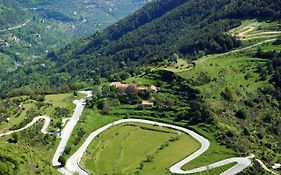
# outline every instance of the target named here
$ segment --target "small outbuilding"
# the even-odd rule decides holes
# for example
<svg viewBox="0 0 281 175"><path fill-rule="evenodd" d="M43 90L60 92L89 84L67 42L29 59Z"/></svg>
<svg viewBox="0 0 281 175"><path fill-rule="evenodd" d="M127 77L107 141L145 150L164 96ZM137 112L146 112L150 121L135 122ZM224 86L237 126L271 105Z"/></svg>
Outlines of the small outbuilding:
<svg viewBox="0 0 281 175"><path fill-rule="evenodd" d="M152 101L145 100L141 102L143 103L141 105L144 107L153 107L154 106L154 102Z"/></svg>

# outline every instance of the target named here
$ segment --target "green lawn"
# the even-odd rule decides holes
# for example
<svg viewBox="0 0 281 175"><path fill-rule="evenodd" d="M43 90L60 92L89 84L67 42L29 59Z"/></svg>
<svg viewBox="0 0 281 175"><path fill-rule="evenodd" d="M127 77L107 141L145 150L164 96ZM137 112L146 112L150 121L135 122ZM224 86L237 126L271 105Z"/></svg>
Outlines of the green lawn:
<svg viewBox="0 0 281 175"><path fill-rule="evenodd" d="M80 99L84 97L84 95L78 94L78 96L76 97L72 94L74 93L69 93L67 94L62 94L46 95L45 97L45 101L46 103L50 103L52 104L52 108L58 107L62 108L66 108L70 110L73 110L75 107L75 103L74 105L73 100L78 99ZM47 112L49 112L48 110Z"/></svg>
<svg viewBox="0 0 281 175"><path fill-rule="evenodd" d="M139 172L139 174L151 175L158 174L170 174L167 170L170 166L194 152L200 147L200 144L187 135L182 133L178 134L175 130L154 126L142 124L133 124L134 126L122 124L109 129L98 136L92 143L82 161L82 165L93 174L120 174L124 175L129 174L134 174L135 172ZM155 129L158 131L153 131L141 128L141 127ZM145 161L149 155L153 159L147 162ZM175 141L171 141L171 138L179 138ZM161 150L160 148L162 144L163 148Z"/></svg>
<svg viewBox="0 0 281 175"><path fill-rule="evenodd" d="M71 148L70 153L65 157L68 157L74 153L84 142L89 135L89 134L98 129L114 121L121 119L120 117L111 116L105 115L101 115L97 110L93 110L86 108L85 108L82 115L81 115L80 119L75 127L71 136L68 142L68 144L67 146ZM85 132L82 137L79 137L78 135L79 130L80 131L82 130ZM77 139L77 144L74 144L74 143Z"/></svg>
<svg viewBox="0 0 281 175"><path fill-rule="evenodd" d="M137 83L139 85L155 85L156 83L156 81L149 79L146 78L141 76L135 76L137 77L132 77L124 81L124 83Z"/></svg>

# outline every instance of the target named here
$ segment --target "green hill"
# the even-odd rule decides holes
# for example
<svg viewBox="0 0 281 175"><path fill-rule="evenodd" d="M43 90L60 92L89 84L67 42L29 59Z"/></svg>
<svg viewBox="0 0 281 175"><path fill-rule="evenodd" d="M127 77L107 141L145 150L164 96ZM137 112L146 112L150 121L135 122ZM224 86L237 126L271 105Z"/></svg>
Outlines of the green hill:
<svg viewBox="0 0 281 175"><path fill-rule="evenodd" d="M100 1L102 0L95 1L73 0L54 0L50 1L46 0L16 0L22 6L41 16L43 18L47 20L51 20L59 22L65 23L68 30L67 37L72 38L79 38L87 36L93 33L97 30L101 30L123 18L129 14L142 7L148 0L122 0Z"/></svg>
<svg viewBox="0 0 281 175"><path fill-rule="evenodd" d="M112 78L112 74L122 69L129 69L133 72L139 67L143 65L154 65L165 60L169 60L174 53L189 58L196 58L208 54L226 52L242 44L233 36L225 32L240 25L242 19L257 18L262 20L269 19L279 19L280 15L280 1L274 1L227 1L215 0L217 1L171 0L163 1L154 1L132 15L109 27L102 31L96 33L91 37L72 43L63 49L48 55L46 64L51 65L50 69L44 69L39 65L30 64L22 69L18 70L12 75L8 75L4 80L16 79L22 82L20 86L40 86L48 84L57 85L64 83L74 83L79 80L93 81L97 77L101 76L103 77ZM42 73L36 76L37 72L44 72L43 75L49 77L48 81L40 82L42 78ZM19 84L5 85L1 89L7 89L8 87L17 88ZM31 69L32 66L34 74L27 74L27 69ZM25 74L24 79L18 78ZM28 81L32 78L32 82Z"/></svg>
<svg viewBox="0 0 281 175"><path fill-rule="evenodd" d="M252 153L269 167L281 160L281 122L280 118L281 100L281 10L281 2L274 0L245 1L241 0L168 0L162 1L156 0L115 24L99 31L87 38L75 40L64 48L48 52L46 57L28 59L12 68L14 63L8 59L10 54L0 54L5 69L0 77L0 126L6 130L13 129L23 126L35 116L47 114L52 117L51 130L58 130L61 126L61 116L68 117L73 109L72 101L77 93L53 95L48 94L65 93L81 89L93 89L93 99L87 102L84 112L76 126L61 159L65 160L75 152L91 132L113 121L123 118L140 118L169 123L192 129L210 140L211 146L203 155L183 167L185 169L194 168L235 156L247 156ZM49 163L58 141L55 137L39 134L40 126L35 126L19 134L6 137L1 141L0 158L3 162L0 166L4 173L29 174L43 172L49 174L57 174ZM14 31L19 35L23 32L26 38L32 33L32 28L36 31L47 24L56 26L59 20L63 25L79 21L72 8L56 10L55 4L61 4L59 0L52 2L43 0L39 1L33 0L25 1L17 0L18 4L32 7L32 11L26 9L22 11L21 19L5 26L7 28L14 26L25 20L31 19L27 28L23 27ZM105 135L100 135L98 142L91 145L81 162L83 167L95 173L95 166L104 162L93 158L96 149L100 153L115 140L105 139L106 143L102 143ZM157 86L157 92L144 91L139 93L129 88L123 91L128 94L120 94L114 86L109 86L109 81L120 81L124 83L134 83L147 87L151 85ZM160 161L157 157L159 152L155 152L154 162L141 165L144 159L141 157L129 163L139 165L138 172L151 172ZM259 165L255 164L240 174L267 174ZM124 135L114 132L107 135L123 141L117 144L121 146L133 145L123 140ZM143 100L153 101L154 106L140 106ZM27 48L23 47L27 53L37 47L37 43ZM65 28L57 27L57 35L51 35L60 37L59 32L63 33ZM36 153L46 150L41 158L36 158ZM215 170L213 174L217 174L230 165ZM124 157L116 155L117 159L113 160L113 164ZM11 53L17 52L16 44L12 47ZM39 27L34 25L42 22L42 18L46 20ZM17 157L11 154L19 152L23 150ZM10 116L12 123L5 121ZM124 133L135 134L131 130ZM118 146L110 151L118 151ZM166 164L160 172L165 172ZM101 167L103 172L108 167ZM107 153L104 157L113 156ZM65 5L72 1L67 0ZM18 64L20 59L16 56ZM16 145L10 149L11 144Z"/></svg>
<svg viewBox="0 0 281 175"><path fill-rule="evenodd" d="M64 0L46 1L24 1L20 0L14 1L2 0L0 3L0 64L2 65L0 68L0 79L6 74L11 72L28 63L38 59L38 57L44 57L49 51L63 47L75 38L88 36L98 30L100 30L126 16L144 5L147 1L112 1L108 2L102 1L93 2L89 1ZM126 10L120 10L121 8Z"/></svg>

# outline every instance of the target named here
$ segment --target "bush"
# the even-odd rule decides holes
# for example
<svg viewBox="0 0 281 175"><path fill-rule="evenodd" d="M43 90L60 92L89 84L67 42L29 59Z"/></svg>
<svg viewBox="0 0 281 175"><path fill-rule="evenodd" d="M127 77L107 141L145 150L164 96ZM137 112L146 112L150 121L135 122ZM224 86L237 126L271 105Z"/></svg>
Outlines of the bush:
<svg viewBox="0 0 281 175"><path fill-rule="evenodd" d="M242 108L238 110L235 115L236 117L242 119L246 119L248 116L248 111L244 108Z"/></svg>
<svg viewBox="0 0 281 175"><path fill-rule="evenodd" d="M66 164L66 159L64 155L60 156L58 161L62 164L63 168Z"/></svg>
<svg viewBox="0 0 281 175"><path fill-rule="evenodd" d="M66 146L64 152L65 154L69 154L71 150L71 147L70 146Z"/></svg>
<svg viewBox="0 0 281 175"><path fill-rule="evenodd" d="M8 166L5 164L1 162L0 163L0 175L4 175L8 174L9 170Z"/></svg>
<svg viewBox="0 0 281 175"><path fill-rule="evenodd" d="M235 101L236 97L236 93L235 92L232 88L228 87L225 87L225 89L222 93L221 91L221 94L225 100L231 101Z"/></svg>
<svg viewBox="0 0 281 175"><path fill-rule="evenodd" d="M17 133L13 133L12 136L13 142L16 143L17 143L19 139L19 135Z"/></svg>

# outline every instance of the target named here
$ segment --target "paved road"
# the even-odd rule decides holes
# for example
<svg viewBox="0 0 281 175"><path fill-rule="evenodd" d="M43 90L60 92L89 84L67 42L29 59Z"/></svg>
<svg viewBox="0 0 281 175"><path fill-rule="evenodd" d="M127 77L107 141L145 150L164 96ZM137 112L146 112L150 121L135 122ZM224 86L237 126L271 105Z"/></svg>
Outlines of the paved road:
<svg viewBox="0 0 281 175"><path fill-rule="evenodd" d="M201 63L209 59L215 58L221 56L227 55L232 53L236 53L246 50L259 46L263 44L264 44L276 41L278 39L276 38L272 39L269 39L255 44L242 48L234 50L224 53L213 55L209 55L211 56L201 58L195 61L197 63L195 64Z"/></svg>
<svg viewBox="0 0 281 175"><path fill-rule="evenodd" d="M52 165L55 167L61 167L61 163L58 161L60 156L62 155L64 151L68 141L74 128L78 121L80 116L82 113L85 105L84 104L86 100L84 99L80 99L82 100L75 100L74 103L76 104L76 108L73 115L69 121L67 123L63 129L61 133L61 139L60 144L59 144L55 153L52 161ZM64 174L70 174L67 170L62 167L57 170ZM81 91L80 93L87 95L87 97L91 97L91 91Z"/></svg>
<svg viewBox="0 0 281 175"><path fill-rule="evenodd" d="M256 160L264 170L274 175L279 175L279 174L267 168L266 166L261 160L257 159Z"/></svg>
<svg viewBox="0 0 281 175"><path fill-rule="evenodd" d="M167 124L151 121L139 119L124 119L109 124L91 133L90 135L83 144L68 160L66 164L66 169L73 173L77 172L81 175L89 175L79 164L84 153L86 152L87 148L95 137L106 130L111 127L122 123L133 122L148 124L171 128L177 130L184 132L190 135L201 143L201 148L186 158L177 163L170 168L170 172L177 174L190 174L198 172L206 171L208 169L218 167L229 164L230 163L235 162L238 164L221 174L223 175L233 175L240 172L251 164L251 157L244 157L246 158L239 157L223 160L209 165L194 169L185 171L180 168L184 165L196 158L202 154L208 149L210 144L208 140L203 137L195 132L185 128L173 125Z"/></svg>
<svg viewBox="0 0 281 175"><path fill-rule="evenodd" d="M0 137L12 134L18 132L19 132L26 129L30 127L40 120L42 119L44 120L44 124L41 130L41 131L43 134L47 134L48 133L47 130L49 126L51 120L49 116L39 116L37 117L36 117L28 124L22 128L17 130L12 131L4 133L0 133Z"/></svg>
<svg viewBox="0 0 281 175"><path fill-rule="evenodd" d="M31 22L31 21L29 18L27 21L22 24L12 27L5 29L0 30L0 32L2 32L14 30L18 29L25 26Z"/></svg>

